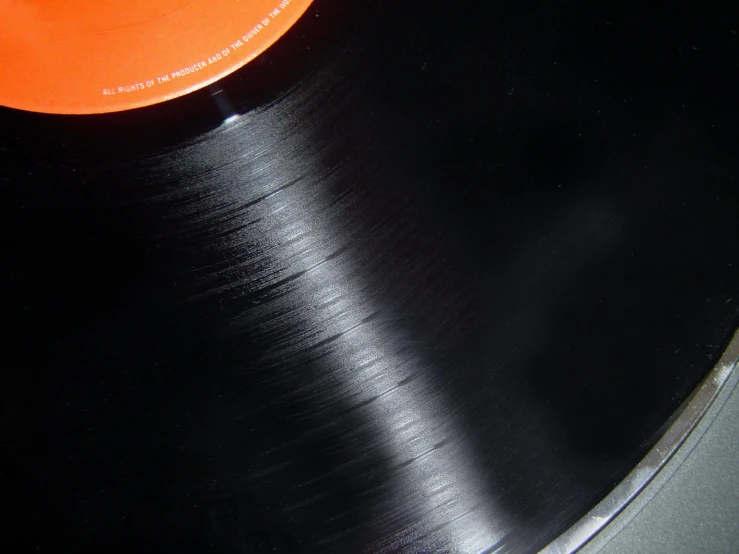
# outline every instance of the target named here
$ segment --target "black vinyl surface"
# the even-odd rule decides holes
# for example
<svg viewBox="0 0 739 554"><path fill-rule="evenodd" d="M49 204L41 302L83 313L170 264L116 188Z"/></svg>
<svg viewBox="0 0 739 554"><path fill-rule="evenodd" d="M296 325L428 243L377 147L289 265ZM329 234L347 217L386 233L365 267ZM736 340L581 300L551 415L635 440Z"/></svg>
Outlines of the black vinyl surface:
<svg viewBox="0 0 739 554"><path fill-rule="evenodd" d="M734 4L588 3L521 1L448 3L317 0L297 26L260 58L214 86L166 104L114 115L78 117L40 115L0 109L0 499L3 509L0 538L7 552L354 553L529 552L544 546L578 519L631 470L720 354L739 321L739 257L737 228L739 19Z"/></svg>

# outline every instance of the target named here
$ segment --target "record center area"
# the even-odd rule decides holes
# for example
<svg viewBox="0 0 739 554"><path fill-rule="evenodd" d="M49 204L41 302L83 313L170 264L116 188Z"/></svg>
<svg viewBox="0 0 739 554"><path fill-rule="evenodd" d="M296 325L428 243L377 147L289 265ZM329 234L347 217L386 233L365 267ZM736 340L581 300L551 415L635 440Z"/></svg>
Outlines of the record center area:
<svg viewBox="0 0 739 554"><path fill-rule="evenodd" d="M65 114L77 114L111 112L146 106L171 99L201 88L230 73L252 60L287 32L310 4L312 0L182 0L163 2L151 2L144 0L93 3L68 1L60 3L3 2L0 6L0 104L25 110Z"/></svg>

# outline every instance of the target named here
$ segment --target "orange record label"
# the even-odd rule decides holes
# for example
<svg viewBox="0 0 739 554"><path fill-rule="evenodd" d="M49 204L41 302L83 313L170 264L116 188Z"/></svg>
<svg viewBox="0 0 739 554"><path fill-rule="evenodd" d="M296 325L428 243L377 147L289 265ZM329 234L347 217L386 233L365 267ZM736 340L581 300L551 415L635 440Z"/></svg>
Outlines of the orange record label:
<svg viewBox="0 0 739 554"><path fill-rule="evenodd" d="M252 60L282 36L306 10L312 0L0 0L0 104L30 111L72 114L114 112L159 103L203 87L225 76Z"/></svg>

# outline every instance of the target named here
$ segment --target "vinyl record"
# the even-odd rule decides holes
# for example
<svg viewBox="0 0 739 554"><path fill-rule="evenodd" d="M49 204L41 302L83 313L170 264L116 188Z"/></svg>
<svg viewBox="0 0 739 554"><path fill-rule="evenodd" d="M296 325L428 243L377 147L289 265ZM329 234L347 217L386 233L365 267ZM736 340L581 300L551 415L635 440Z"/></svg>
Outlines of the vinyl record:
<svg viewBox="0 0 739 554"><path fill-rule="evenodd" d="M267 50L232 73L181 97L141 108L97 115L53 115L0 107L1 293L0 498L5 508L0 531L7 552L354 553L454 553L535 552L555 541L616 487L654 446L725 350L739 322L739 261L737 216L739 20L734 5L666 7L653 3L484 2L450 3L316 0Z"/></svg>

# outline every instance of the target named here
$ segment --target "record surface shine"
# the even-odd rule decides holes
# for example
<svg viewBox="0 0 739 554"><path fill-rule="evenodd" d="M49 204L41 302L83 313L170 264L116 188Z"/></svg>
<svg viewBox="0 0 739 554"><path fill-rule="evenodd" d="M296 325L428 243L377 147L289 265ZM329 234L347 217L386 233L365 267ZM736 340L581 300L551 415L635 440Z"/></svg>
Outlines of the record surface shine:
<svg viewBox="0 0 739 554"><path fill-rule="evenodd" d="M739 24L734 8L664 8L650 2L576 7L566 2L473 2L452 4L316 1L296 26L257 60L210 88L158 106L106 116L64 117L0 110L2 362L0 440L0 496L7 512L0 537L18 552L286 552L461 553L537 551L558 536L614 487L636 464L721 353L739 320L737 225Z"/></svg>

